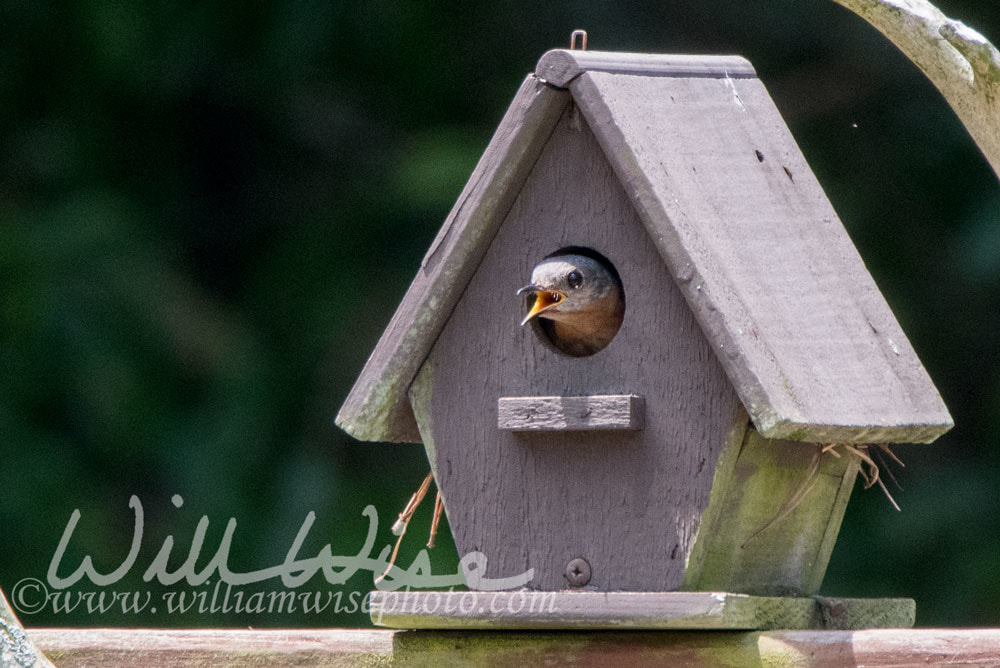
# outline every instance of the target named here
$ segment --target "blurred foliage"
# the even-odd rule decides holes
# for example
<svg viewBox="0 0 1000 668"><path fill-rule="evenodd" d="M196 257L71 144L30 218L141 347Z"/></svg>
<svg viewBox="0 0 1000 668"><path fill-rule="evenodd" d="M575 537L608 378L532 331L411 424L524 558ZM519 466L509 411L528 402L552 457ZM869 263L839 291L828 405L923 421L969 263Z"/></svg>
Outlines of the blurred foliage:
<svg viewBox="0 0 1000 668"><path fill-rule="evenodd" d="M129 495L138 494L146 511L142 550L136 566L114 590L147 590L141 574L169 535L175 539L171 570L184 562L200 517L210 520L199 569L214 555L229 517L237 520L228 566L241 572L280 564L310 510L317 518L299 554L314 557L327 542L336 556L357 553L368 527L361 510L373 503L383 519L376 551L391 540L387 527L428 469L420 445L358 444L333 426L333 417L518 85L543 51L565 43L572 28L587 27L592 49L743 54L752 60L955 416L957 427L933 446L900 447L901 515L877 492L856 490L823 590L836 595L916 597L921 625L1000 624L1000 466L992 456L1000 451L1000 195L996 180L946 104L910 63L863 21L829 2L655 1L515 3L322 2L303 0L229 4L8 1L0 5L0 374L0 532L0 586L9 594L22 578L43 578L73 509L82 515L59 574L66 577L88 554L102 573L120 565L133 539ZM365 614L56 613L21 614L26 625L291 626L364 625ZM990 3L952 0L938 6L998 40L1000 17ZM426 536L431 503L424 502L399 559L409 565ZM445 535L432 555L435 572L455 571L454 547ZM359 573L337 592L370 590L371 574ZM304 590L330 590L318 575Z"/></svg>

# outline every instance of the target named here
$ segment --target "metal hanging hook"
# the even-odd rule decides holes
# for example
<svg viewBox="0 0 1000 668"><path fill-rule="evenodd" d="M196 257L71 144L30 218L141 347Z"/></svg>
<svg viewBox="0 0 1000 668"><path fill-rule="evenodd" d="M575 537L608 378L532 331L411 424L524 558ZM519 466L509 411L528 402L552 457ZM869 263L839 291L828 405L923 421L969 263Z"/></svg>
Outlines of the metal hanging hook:
<svg viewBox="0 0 1000 668"><path fill-rule="evenodd" d="M571 35L570 50L576 50L576 41L578 37L581 39L581 45L580 50L587 50L587 32L584 30L574 30Z"/></svg>

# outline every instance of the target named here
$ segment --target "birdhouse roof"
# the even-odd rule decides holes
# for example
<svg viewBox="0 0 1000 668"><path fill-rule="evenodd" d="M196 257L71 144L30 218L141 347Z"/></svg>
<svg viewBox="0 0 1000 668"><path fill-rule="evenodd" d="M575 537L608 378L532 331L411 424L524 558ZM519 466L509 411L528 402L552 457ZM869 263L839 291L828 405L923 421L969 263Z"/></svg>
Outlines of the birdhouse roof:
<svg viewBox="0 0 1000 668"><path fill-rule="evenodd" d="M501 224L562 112L573 103L596 136L668 269L675 279L758 431L766 437L821 442L929 442L953 426L949 413L750 63L739 57L673 56L557 50L545 54L521 87L466 186L424 258L414 280L339 413L336 423L360 440L420 442L407 393L411 383Z"/></svg>

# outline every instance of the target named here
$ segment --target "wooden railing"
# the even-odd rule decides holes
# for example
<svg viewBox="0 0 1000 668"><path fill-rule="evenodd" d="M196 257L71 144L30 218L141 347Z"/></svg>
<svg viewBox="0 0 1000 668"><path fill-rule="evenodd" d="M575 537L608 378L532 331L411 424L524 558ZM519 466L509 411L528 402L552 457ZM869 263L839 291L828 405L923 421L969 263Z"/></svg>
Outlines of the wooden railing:
<svg viewBox="0 0 1000 668"><path fill-rule="evenodd" d="M855 666L961 665L966 666L1000 666L1000 629L888 629L857 631L686 632L671 631L647 632L398 631L374 629L268 630L194 629L190 630L66 629L29 629L29 637L59 668L100 667L258 666L335 667L362 666L514 666L521 668L538 665L617 666Z"/></svg>

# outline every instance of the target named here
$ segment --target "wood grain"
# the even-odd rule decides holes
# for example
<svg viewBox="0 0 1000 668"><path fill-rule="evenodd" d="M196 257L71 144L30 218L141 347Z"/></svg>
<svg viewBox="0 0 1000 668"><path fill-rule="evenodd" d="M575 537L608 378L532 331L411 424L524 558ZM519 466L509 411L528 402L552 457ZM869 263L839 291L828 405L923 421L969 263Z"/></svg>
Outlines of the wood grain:
<svg viewBox="0 0 1000 668"><path fill-rule="evenodd" d="M420 438L407 397L407 388L505 215L569 99L568 94L546 85L533 76L527 76L487 148L425 257L417 274L339 412L335 422L342 428L360 440L418 442Z"/></svg>
<svg viewBox="0 0 1000 668"><path fill-rule="evenodd" d="M539 61L555 81L568 81L575 101L594 131L638 213L755 424L765 437L816 442L930 442L953 426L951 417L760 82L743 59L556 51ZM421 266L414 281L338 415L338 424L360 439L414 441L420 437L405 395L407 388L502 221L569 97L534 77L528 77Z"/></svg>
<svg viewBox="0 0 1000 668"><path fill-rule="evenodd" d="M700 532L685 580L687 590L731 591L764 596L810 596L819 592L858 470L858 459L847 456L820 455L818 445L808 446L800 442L765 439L751 427L738 448L738 456L728 478L719 480ZM806 484L810 490L788 515L776 521L792 498ZM809 482L809 470L817 456L817 475Z"/></svg>
<svg viewBox="0 0 1000 668"><path fill-rule="evenodd" d="M537 63L535 75L555 86L564 87L585 71L596 71L637 76L734 77L756 77L756 72L748 60L738 56L718 56L609 52L556 49L546 52Z"/></svg>
<svg viewBox="0 0 1000 668"><path fill-rule="evenodd" d="M823 599L804 597L767 597L715 592L529 592L376 591L371 594L371 620L377 625L399 628L428 629L521 629L578 630L621 629L650 630L751 630L827 628L834 624L837 629L909 627L914 623L915 605L913 599Z"/></svg>
<svg viewBox="0 0 1000 668"><path fill-rule="evenodd" d="M570 85L575 100L594 132L728 375L758 429L765 437L820 442L930 442L953 426L952 419L760 81L752 78L639 77L594 71L581 73Z"/></svg>
<svg viewBox="0 0 1000 668"><path fill-rule="evenodd" d="M382 631L367 629L291 629L287 630L233 629L65 629L35 629L30 632L47 656L61 668L101 667L106 668L165 668L263 665L276 667L309 666L328 668L351 666L390 666L393 652L392 634Z"/></svg>
<svg viewBox="0 0 1000 668"><path fill-rule="evenodd" d="M644 402L642 398L632 395L589 395L591 396L503 397L498 399L497 412L497 425L499 429L513 431L578 431L601 430L641 430L644 423Z"/></svg>
<svg viewBox="0 0 1000 668"><path fill-rule="evenodd" d="M534 568L533 589L564 589L566 563L579 556L588 560L594 573L590 584L602 590L663 591L681 587L685 564L709 498L716 461L733 426L745 424L746 414L716 358L586 123L572 108L565 111L514 204L433 347L414 387L431 388L432 397L419 399L426 425L420 430L434 436L429 451L459 554L481 551L489 558L488 578L515 576ZM565 246L585 246L604 254L615 266L623 283L627 306L621 330L605 349L581 359L560 353L529 328L519 326L526 305L516 294L540 259ZM645 398L645 425L642 431L566 432L514 432L497 430L498 398L516 396L575 396L594 394L634 394Z"/></svg>
<svg viewBox="0 0 1000 668"><path fill-rule="evenodd" d="M296 666L300 668L403 666L410 668L453 666L522 667L540 665L608 666L621 665L718 666L848 668L854 666L889 667L944 664L977 667L995 666L1000 652L1000 629L880 629L860 631L675 632L649 631L605 631L562 633L531 631L407 631L346 629L274 630L55 629L29 629L32 639L63 668L136 668L150 666ZM240 660L248 649L261 650L251 661Z"/></svg>

